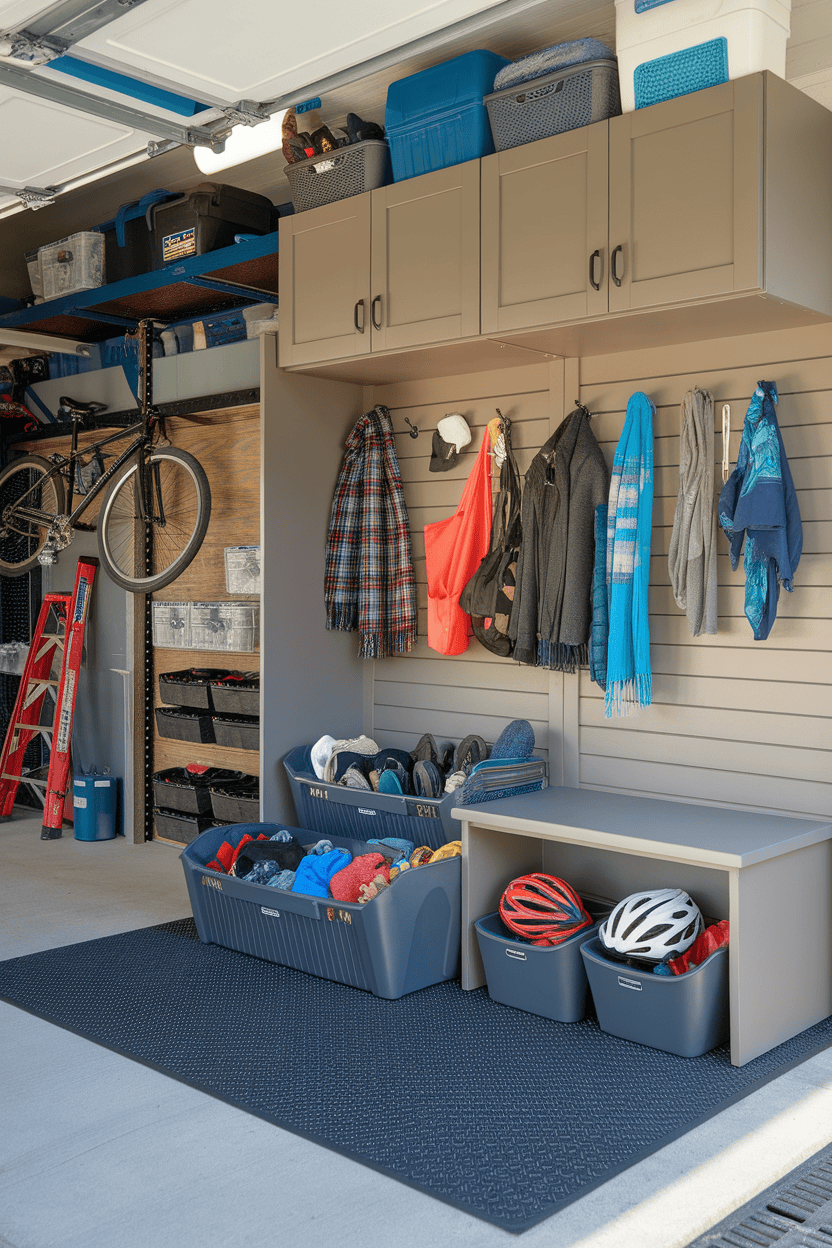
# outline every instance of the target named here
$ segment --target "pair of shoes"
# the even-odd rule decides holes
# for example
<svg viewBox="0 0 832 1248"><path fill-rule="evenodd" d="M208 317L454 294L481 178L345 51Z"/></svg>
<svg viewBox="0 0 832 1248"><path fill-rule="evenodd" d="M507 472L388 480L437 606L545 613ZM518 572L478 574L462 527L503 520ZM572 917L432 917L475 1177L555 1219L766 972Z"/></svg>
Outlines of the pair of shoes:
<svg viewBox="0 0 832 1248"><path fill-rule="evenodd" d="M464 738L455 751L453 765L454 772L463 770L468 771L489 756L488 746L482 737L471 734Z"/></svg>
<svg viewBox="0 0 832 1248"><path fill-rule="evenodd" d="M410 758L413 762L428 761L439 764L439 757L437 744L432 734L425 733L420 739L415 748L410 751Z"/></svg>
<svg viewBox="0 0 832 1248"><path fill-rule="evenodd" d="M410 794L412 789L410 778L405 768L395 760L390 758L379 773L379 793L398 795Z"/></svg>
<svg viewBox="0 0 832 1248"><path fill-rule="evenodd" d="M416 762L413 769L413 785L416 795L423 798L434 799L442 797L444 778L440 769L436 762L426 760Z"/></svg>

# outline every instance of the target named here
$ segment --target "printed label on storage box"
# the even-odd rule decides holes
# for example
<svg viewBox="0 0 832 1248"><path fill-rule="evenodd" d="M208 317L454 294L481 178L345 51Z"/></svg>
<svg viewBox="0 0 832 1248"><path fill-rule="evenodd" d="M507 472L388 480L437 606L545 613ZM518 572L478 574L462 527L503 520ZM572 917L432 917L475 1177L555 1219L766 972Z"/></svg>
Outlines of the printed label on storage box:
<svg viewBox="0 0 832 1248"><path fill-rule="evenodd" d="M109 780L98 780L94 782L94 787L98 788L101 787L105 787L109 788L111 783Z"/></svg>
<svg viewBox="0 0 832 1248"><path fill-rule="evenodd" d="M418 817L436 819L440 817L435 807L416 803L416 813Z"/></svg>
<svg viewBox="0 0 832 1248"><path fill-rule="evenodd" d="M73 803L75 807L85 809L87 806L87 798L74 795Z"/></svg>
<svg viewBox="0 0 832 1248"><path fill-rule="evenodd" d="M525 952L518 950L507 948L505 951L508 957L518 960L527 960L527 956Z"/></svg>
<svg viewBox="0 0 832 1248"><path fill-rule="evenodd" d="M311 796L318 799L329 800L328 793L325 789L310 787L309 792Z"/></svg>
<svg viewBox="0 0 832 1248"><path fill-rule="evenodd" d="M280 912L276 910L261 906L261 913L267 916L278 918L280 917Z"/></svg>
<svg viewBox="0 0 832 1248"><path fill-rule="evenodd" d="M195 226L163 237L162 242L163 262L166 263L196 253L195 232Z"/></svg>
<svg viewBox="0 0 832 1248"><path fill-rule="evenodd" d="M642 992L642 985L638 980L629 979L619 975L618 978L618 983L621 987Z"/></svg>

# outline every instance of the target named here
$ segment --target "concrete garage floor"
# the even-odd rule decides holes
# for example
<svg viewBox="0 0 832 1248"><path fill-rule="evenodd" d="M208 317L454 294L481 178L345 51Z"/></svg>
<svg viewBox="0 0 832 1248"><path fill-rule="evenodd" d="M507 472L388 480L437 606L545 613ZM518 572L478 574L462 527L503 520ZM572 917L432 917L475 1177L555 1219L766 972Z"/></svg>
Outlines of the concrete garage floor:
<svg viewBox="0 0 832 1248"><path fill-rule="evenodd" d="M832 1140L832 1049L809 1060L521 1236L520 1240L492 1226L4 1003L0 1003L0 1248L317 1248L324 1242L343 1248L485 1248L517 1242L528 1248L681 1248ZM164 844L77 843L69 831L58 841L41 842L39 817L17 812L0 830L0 959L8 958L183 917L191 913L177 850Z"/></svg>

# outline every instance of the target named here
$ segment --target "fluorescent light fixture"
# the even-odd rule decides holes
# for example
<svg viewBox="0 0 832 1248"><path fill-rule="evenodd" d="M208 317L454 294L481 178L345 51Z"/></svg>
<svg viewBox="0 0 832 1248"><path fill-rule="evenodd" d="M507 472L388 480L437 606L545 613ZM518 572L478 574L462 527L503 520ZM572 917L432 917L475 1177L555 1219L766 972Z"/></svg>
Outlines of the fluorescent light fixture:
<svg viewBox="0 0 832 1248"><path fill-rule="evenodd" d="M280 111L271 115L268 120L254 126L238 125L233 126L222 152L215 152L207 146L195 146L193 150L197 166L202 173L213 174L246 161L275 152L282 148L282 123L286 111Z"/></svg>
<svg viewBox="0 0 832 1248"><path fill-rule="evenodd" d="M10 329L1 329L0 334L0 345L12 347L27 347L35 350L90 356L90 345L69 339Z"/></svg>

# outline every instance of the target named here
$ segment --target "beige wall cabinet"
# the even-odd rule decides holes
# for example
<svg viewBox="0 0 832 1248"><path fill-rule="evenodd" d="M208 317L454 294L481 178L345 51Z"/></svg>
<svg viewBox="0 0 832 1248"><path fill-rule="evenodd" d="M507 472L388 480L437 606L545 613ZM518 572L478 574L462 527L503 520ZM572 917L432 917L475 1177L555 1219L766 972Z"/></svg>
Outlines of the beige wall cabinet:
<svg viewBox="0 0 832 1248"><path fill-rule="evenodd" d="M486 334L605 314L608 309L607 281L608 259L608 122L602 122L485 157L482 162L482 332Z"/></svg>
<svg viewBox="0 0 832 1248"><path fill-rule="evenodd" d="M479 332L480 161L472 161L289 217L281 221L280 367L361 356L373 352L478 336Z"/></svg>
<svg viewBox="0 0 832 1248"><path fill-rule="evenodd" d="M832 316L832 114L790 85L770 73L753 75L482 160L482 330L491 333L569 323L610 314L685 307L749 294ZM616 348L612 336L627 337L627 326L611 319L598 346L589 335L574 341L513 338L534 347L575 355ZM748 328L767 328L780 313L746 305L742 315L770 318ZM635 323L641 343L647 346L656 323L640 317ZM689 335L700 337L708 325L694 314Z"/></svg>

